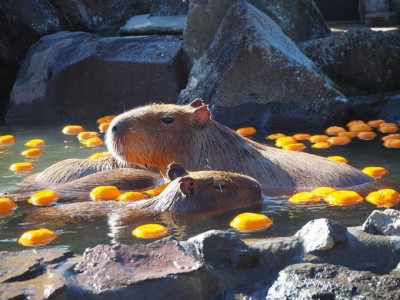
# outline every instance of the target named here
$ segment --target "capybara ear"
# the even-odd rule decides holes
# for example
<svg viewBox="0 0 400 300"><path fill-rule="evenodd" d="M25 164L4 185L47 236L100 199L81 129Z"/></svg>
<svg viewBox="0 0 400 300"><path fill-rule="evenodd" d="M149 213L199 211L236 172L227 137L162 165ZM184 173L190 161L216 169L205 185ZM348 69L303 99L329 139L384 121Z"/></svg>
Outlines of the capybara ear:
<svg viewBox="0 0 400 300"><path fill-rule="evenodd" d="M183 194L187 196L189 195L193 195L194 193L194 179L188 176L184 177L182 177L179 181L180 185L180 189Z"/></svg>
<svg viewBox="0 0 400 300"><path fill-rule="evenodd" d="M196 98L196 99L192 101L189 105L196 108L199 107L203 106L204 104L203 100L200 98Z"/></svg>
<svg viewBox="0 0 400 300"><path fill-rule="evenodd" d="M202 125L204 125L208 122L211 117L211 113L208 107L208 105L204 105L195 109L193 113L193 119L198 123Z"/></svg>
<svg viewBox="0 0 400 300"><path fill-rule="evenodd" d="M188 174L188 173L183 166L177 163L172 163L168 165L166 174L167 176L171 181L177 178L182 177Z"/></svg>

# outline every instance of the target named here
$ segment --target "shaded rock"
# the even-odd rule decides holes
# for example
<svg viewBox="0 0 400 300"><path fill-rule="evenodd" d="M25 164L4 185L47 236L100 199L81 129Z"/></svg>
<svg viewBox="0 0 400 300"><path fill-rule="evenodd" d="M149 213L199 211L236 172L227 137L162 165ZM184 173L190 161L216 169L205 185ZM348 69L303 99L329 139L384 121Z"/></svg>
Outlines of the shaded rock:
<svg viewBox="0 0 400 300"><path fill-rule="evenodd" d="M381 26L385 27L386 26L390 26L394 25L398 23L398 14L399 13L391 11L393 12L386 12L376 13L366 14L365 17L365 24L368 26L372 27L377 26Z"/></svg>
<svg viewBox="0 0 400 300"><path fill-rule="evenodd" d="M276 0L269 1L257 0L249 0L248 2L255 6L270 17L282 28L283 32L296 42L301 42L306 40L325 37L330 35L330 31L325 23L321 14L313 1L309 0L284 1ZM199 58L209 47L227 11L235 1L233 0L192 0L189 7L187 28L184 33L185 49L193 61Z"/></svg>
<svg viewBox="0 0 400 300"><path fill-rule="evenodd" d="M396 93L393 95L386 96L384 100L386 100L379 111L378 118L382 118L389 122L396 122L400 124L400 93Z"/></svg>
<svg viewBox="0 0 400 300"><path fill-rule="evenodd" d="M143 35L158 34L162 35L167 34L182 34L184 29L186 25L186 15L172 16L152 16L148 14L146 15L140 15L130 18L124 26L120 28L119 33L122 35Z"/></svg>
<svg viewBox="0 0 400 300"><path fill-rule="evenodd" d="M65 288L65 280L57 269L66 262L68 258L72 256L71 252L55 249L45 249L35 250L37 251L28 250L17 252L0 252L0 257L1 261L0 268L0 299L46 299L54 297L60 294Z"/></svg>
<svg viewBox="0 0 400 300"><path fill-rule="evenodd" d="M102 38L97 35L85 33L78 33L61 32L42 38L39 42L32 46L18 73L18 77L11 94L11 107L7 115L7 121L22 121L59 119L63 117L70 119L87 119L90 111L90 117L94 118L111 113L119 113L132 107L142 105L151 101L175 102L180 90L186 83L186 78L181 56L181 41L177 38L169 36L129 37L118 37Z"/></svg>
<svg viewBox="0 0 400 300"><path fill-rule="evenodd" d="M150 10L150 15L153 16L166 16L183 15L187 15L189 7L189 0L154 0Z"/></svg>
<svg viewBox="0 0 400 300"><path fill-rule="evenodd" d="M389 236L394 235L400 236L400 211L393 209L385 209L384 211L378 210L373 211L367 219L362 226L362 230L368 233L375 234L381 234Z"/></svg>
<svg viewBox="0 0 400 300"><path fill-rule="evenodd" d="M314 251L328 250L338 245L346 242L346 233L347 229L338 223L334 221L327 219L317 219L309 222L298 231L295 235L302 242L304 250L306 253Z"/></svg>
<svg viewBox="0 0 400 300"><path fill-rule="evenodd" d="M376 276L378 275L365 271L355 271L344 267L326 264L299 264L289 266L280 272L278 278L271 288L268 290L267 299L354 299L398 299L399 288L400 284L400 276L390 275Z"/></svg>
<svg viewBox="0 0 400 300"><path fill-rule="evenodd" d="M233 128L249 125L264 127L267 123L276 122L305 122L311 124L320 124L339 119L346 107L346 100L343 95L331 86L329 80L318 72L312 62L300 52L296 46L282 31L273 20L251 5L243 1L237 1L229 10L224 19L212 44L202 57L196 61L192 69L186 89L180 93L179 103L188 103L198 97L203 98L210 106L214 119Z"/></svg>
<svg viewBox="0 0 400 300"><path fill-rule="evenodd" d="M203 281L202 275L203 263L193 257L186 255L182 250L177 241L168 238L148 245L139 245L135 246L119 245L114 246L100 245L86 250L82 261L75 266L77 282L90 293L104 298L117 296L121 298L135 297L154 299L160 298L169 299L176 297L182 299L190 297L201 298L206 296L201 293L207 290L202 287Z"/></svg>
<svg viewBox="0 0 400 300"><path fill-rule="evenodd" d="M341 34L305 43L302 47L304 53L323 71L338 85L340 90L347 95L359 94L363 92L373 93L382 92L400 89L400 34L396 33L387 33L366 29L350 30Z"/></svg>
<svg viewBox="0 0 400 300"><path fill-rule="evenodd" d="M359 0L359 13L360 21L361 23L365 23L365 16L366 14L382 12L386 12L390 10L391 0L383 0L379 1L373 0Z"/></svg>

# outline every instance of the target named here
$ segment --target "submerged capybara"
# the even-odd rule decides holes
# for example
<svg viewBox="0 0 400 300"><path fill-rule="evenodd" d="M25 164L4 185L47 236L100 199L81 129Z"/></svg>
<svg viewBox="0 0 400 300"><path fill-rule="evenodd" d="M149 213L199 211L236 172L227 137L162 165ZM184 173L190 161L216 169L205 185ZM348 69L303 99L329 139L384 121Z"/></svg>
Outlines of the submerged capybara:
<svg viewBox="0 0 400 300"><path fill-rule="evenodd" d="M46 185L46 189L50 189L54 191L59 195L61 200L77 199L81 201L89 200L89 197L91 190L98 186L105 185L110 185L118 187L121 190L139 190L148 189L164 182L163 178L158 174L149 171L129 168L119 168L115 169L107 170L97 172L66 183L55 183ZM30 198L35 191L28 189L26 190L21 190L1 195L0 196L14 199L16 201L24 201Z"/></svg>
<svg viewBox="0 0 400 300"><path fill-rule="evenodd" d="M312 188L326 185L337 188L351 187L372 182L373 178L350 166L318 156L300 152L283 150L263 145L240 136L230 129L221 125L212 119L208 106L204 105L199 99L188 105L181 106L172 104L154 104L137 108L126 112L116 117L111 123L106 136L106 143L110 153L120 161L142 165L151 165L158 169L164 174L170 162L179 162L190 170L205 170L209 169L243 173L257 179L262 185L263 191L267 194L277 194L299 189Z"/></svg>
<svg viewBox="0 0 400 300"><path fill-rule="evenodd" d="M254 179L248 176L236 173L219 171L207 171L187 172L180 164L170 164L166 175L169 180L172 180L162 193L152 198L132 202L114 201L93 201L63 204L48 208L44 208L36 211L27 219L31 222L37 220L41 221L46 220L50 217L65 217L69 219L80 218L89 218L102 217L112 213L121 217L123 216L134 219L137 212L153 213L154 212L177 212L181 213L198 212L217 212L252 206L261 203L262 199L260 184Z"/></svg>

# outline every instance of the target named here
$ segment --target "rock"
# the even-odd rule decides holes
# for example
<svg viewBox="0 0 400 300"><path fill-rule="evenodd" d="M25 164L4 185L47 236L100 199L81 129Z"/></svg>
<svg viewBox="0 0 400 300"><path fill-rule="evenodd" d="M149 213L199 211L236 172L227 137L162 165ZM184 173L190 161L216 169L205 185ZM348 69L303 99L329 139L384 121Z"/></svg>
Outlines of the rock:
<svg viewBox="0 0 400 300"><path fill-rule="evenodd" d="M71 252L55 249L45 248L34 251L28 250L17 252L0 252L0 257L1 261L0 268L0 299L44 299L53 298L60 294L65 288L65 280L58 270L60 266L64 267L68 258L72 256Z"/></svg>
<svg viewBox="0 0 400 300"><path fill-rule="evenodd" d="M296 42L301 42L306 40L325 37L330 35L330 32L314 2L310 0L282 1L278 0L262 1L264 0L249 0L248 2L252 4L270 17L281 27L285 34ZM209 47L227 11L235 1L233 0L191 0L188 15L188 23L184 33L185 49L192 61L198 59Z"/></svg>
<svg viewBox="0 0 400 300"><path fill-rule="evenodd" d="M388 275L378 276L370 272L364 271L355 271L344 267L327 264L298 264L289 266L280 272L277 280L268 291L266 299L347 299L398 299L398 295L400 283L400 276L392 275Z"/></svg>
<svg viewBox="0 0 400 300"><path fill-rule="evenodd" d="M332 120L338 121L345 110L347 101L342 94L330 85L330 81L324 76L319 73L313 63L299 51L295 44L286 36L273 20L251 5L243 1L236 1L230 8L226 15L210 48L194 63L186 89L181 92L179 99L179 103L188 103L196 98L203 98L210 106L214 119L233 128L241 127L250 125L263 128L266 124L283 122L287 124L302 122L321 125Z"/></svg>
<svg viewBox="0 0 400 300"><path fill-rule="evenodd" d="M166 16L183 15L187 15L189 7L189 0L154 0L152 6L151 5L150 15L153 16Z"/></svg>
<svg viewBox="0 0 400 300"><path fill-rule="evenodd" d="M400 211L393 209L385 209L384 211L378 210L373 211L367 219L362 226L362 230L368 233L373 234L381 234L389 236L394 235L400 236Z"/></svg>
<svg viewBox="0 0 400 300"><path fill-rule="evenodd" d="M203 298L207 295L202 294L205 289L201 286L204 284L202 276L204 266L202 262L184 253L178 243L170 237L150 244L133 246L121 245L110 246L106 245L100 245L86 250L82 261L75 266L76 280L86 292L94 298L98 297L109 298L117 297L121 299L139 298L144 299L172 299L177 297L183 299L191 297L198 298Z"/></svg>
<svg viewBox="0 0 400 300"><path fill-rule="evenodd" d="M385 27L386 26L390 26L394 25L398 23L398 13L392 11L390 12L371 13L365 15L365 24L370 27L379 26Z"/></svg>
<svg viewBox="0 0 400 300"><path fill-rule="evenodd" d="M328 250L338 245L346 242L346 228L341 225L340 224L328 219L317 219L309 222L298 231L295 235L302 242L305 253L316 251Z"/></svg>
<svg viewBox="0 0 400 300"><path fill-rule="evenodd" d="M352 95L366 93L375 93L396 90L400 90L400 34L396 33L390 33L378 32L367 29L351 30L338 35L308 42L303 44L302 49L305 54L324 72L338 85L340 90L347 95Z"/></svg>
<svg viewBox="0 0 400 300"><path fill-rule="evenodd" d="M138 15L130 18L124 26L120 28L119 33L122 35L146 35L157 34L161 35L170 34L182 34L184 29L186 25L186 15L172 16L151 16L148 14L146 15Z"/></svg>
<svg viewBox="0 0 400 300"><path fill-rule="evenodd" d="M381 12L386 12L390 10L390 1L392 0L382 0L378 1L374 0L359 0L359 13L360 21L361 23L365 23L365 15L367 14Z"/></svg>
<svg viewBox="0 0 400 300"><path fill-rule="evenodd" d="M384 98L385 101L380 110L378 116L378 118L382 118L386 120L388 122L396 122L400 125L400 93L395 93Z"/></svg>
<svg viewBox="0 0 400 300"><path fill-rule="evenodd" d="M79 32L72 33L66 32L61 32L41 38L39 42L32 46L18 73L18 77L11 94L11 107L7 114L8 122L39 120L44 121L54 119L67 118L68 120L93 118L112 113L119 113L130 108L153 101L174 102L179 92L186 82L186 75L181 56L182 43L180 39L170 36L126 37L105 37Z"/></svg>

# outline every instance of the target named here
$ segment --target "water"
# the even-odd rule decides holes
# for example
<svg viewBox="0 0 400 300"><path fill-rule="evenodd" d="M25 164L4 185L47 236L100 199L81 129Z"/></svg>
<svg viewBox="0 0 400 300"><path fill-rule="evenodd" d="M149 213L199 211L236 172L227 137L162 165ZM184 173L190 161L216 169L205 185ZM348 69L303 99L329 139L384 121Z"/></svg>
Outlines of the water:
<svg viewBox="0 0 400 300"><path fill-rule="evenodd" d="M122 216L118 214L112 214L106 217L76 218L49 218L37 215L43 209L24 203L18 203L18 208L13 215L0 218L0 250L21 251L24 247L17 244L17 239L24 231L45 227L54 231L59 235L59 239L46 247L54 246L69 249L79 254L86 248L102 243L110 244L115 243L135 244L151 242L137 239L131 235L131 231L137 226L147 223L160 223L165 225L169 228L172 235L179 239L185 239L210 229L231 230L228 223L238 214L245 211L261 212L273 219L274 225L266 230L253 233L239 233L241 237L247 239L258 239L279 236L286 236L294 234L298 229L312 219L321 218L328 218L337 221L346 226L360 226L376 207L366 202L350 207L331 207L322 202L314 205L295 205L290 203L283 197L279 199L265 198L261 208L257 207L231 211L217 215L212 213L202 214L137 214L133 216ZM0 192L12 191L24 177L40 171L57 161L68 158L78 158L87 157L96 152L106 151L105 146L93 148L85 148L80 145L75 136L67 136L61 133L62 124L50 126L34 126L0 127L0 135L12 134L18 138L15 145L0 150ZM383 148L380 136L372 141L363 141L355 139L347 146L337 146L327 149L318 149L306 148L307 152L323 156L338 155L346 157L352 166L361 169L367 166L383 166L391 172L384 177L400 181L400 150ZM15 174L7 169L14 162L32 160L23 158L20 154L25 149L24 142L34 138L42 138L49 143L44 148L45 154L33 160L36 167L35 171L25 173ZM288 134L292 134L305 131L313 134L322 133L322 129L280 129L256 135L255 140L273 146L273 142L263 139L267 135L278 131ZM97 130L95 123L84 127L88 130Z"/></svg>

